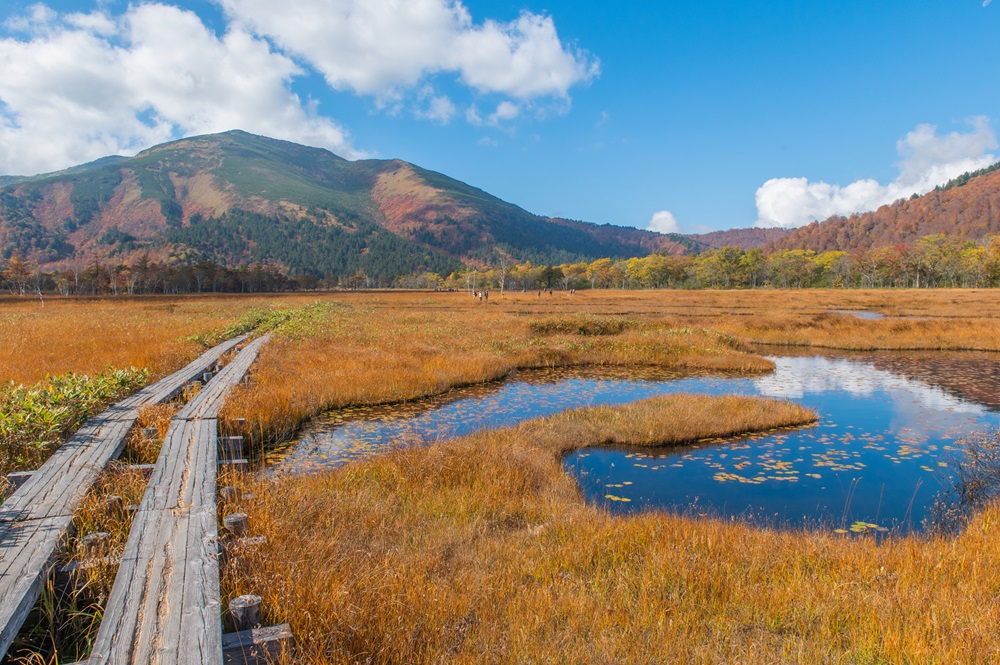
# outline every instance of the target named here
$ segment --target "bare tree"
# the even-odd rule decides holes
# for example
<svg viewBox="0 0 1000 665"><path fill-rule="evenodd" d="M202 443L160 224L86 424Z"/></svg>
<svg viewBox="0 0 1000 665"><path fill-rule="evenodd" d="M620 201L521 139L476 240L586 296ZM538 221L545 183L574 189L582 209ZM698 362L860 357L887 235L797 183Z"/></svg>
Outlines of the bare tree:
<svg viewBox="0 0 1000 665"><path fill-rule="evenodd" d="M499 277L500 295L503 296L507 279L510 263L509 259L505 254L498 253L498 265Z"/></svg>

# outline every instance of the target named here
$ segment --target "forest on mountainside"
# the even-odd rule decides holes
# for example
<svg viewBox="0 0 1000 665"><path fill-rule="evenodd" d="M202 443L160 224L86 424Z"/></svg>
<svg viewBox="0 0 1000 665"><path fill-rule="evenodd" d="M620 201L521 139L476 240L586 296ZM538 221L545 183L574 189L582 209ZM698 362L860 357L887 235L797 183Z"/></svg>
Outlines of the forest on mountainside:
<svg viewBox="0 0 1000 665"><path fill-rule="evenodd" d="M937 234L954 235L973 240L1000 234L1000 163L985 169L965 174L923 195L902 199L871 212L831 218L792 230L764 246L767 250L790 249L812 250L819 253L837 250L851 252L868 250L872 248L914 244L920 237Z"/></svg>
<svg viewBox="0 0 1000 665"><path fill-rule="evenodd" d="M326 289L395 288L461 290L611 289L900 288L977 288L1000 287L1000 235L979 242L938 234L920 238L911 245L895 245L854 252L744 249L728 246L693 256L656 253L640 258L618 259L611 258L555 264L516 263L499 253L489 268L459 266L447 273L420 268L399 276L383 270L382 263L366 266L356 261L352 272L319 276L309 273L292 274L274 262L256 261L229 267L206 259L157 263L145 255L130 262L97 259L63 270L45 272L36 263L16 255L0 265L0 287L19 294L107 295L132 295L152 293L251 292Z"/></svg>

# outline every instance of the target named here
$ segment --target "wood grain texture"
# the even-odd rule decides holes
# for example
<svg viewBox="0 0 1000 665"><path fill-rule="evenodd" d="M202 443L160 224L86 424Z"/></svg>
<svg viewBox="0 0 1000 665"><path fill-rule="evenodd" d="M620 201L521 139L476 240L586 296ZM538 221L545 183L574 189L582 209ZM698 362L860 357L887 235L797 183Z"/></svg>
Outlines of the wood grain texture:
<svg viewBox="0 0 1000 665"><path fill-rule="evenodd" d="M217 415L229 390L244 377L267 336L250 343L173 418L139 510L134 517L128 541L88 664L136 664L221 663L223 656L220 606L218 528L216 508L217 440Z"/></svg>
<svg viewBox="0 0 1000 665"><path fill-rule="evenodd" d="M106 465L121 454L128 432L134 424L140 406L161 402L177 394L187 382L200 375L224 354L245 340L247 336L240 336L214 347L180 370L112 405L102 413L90 419L11 495L0 507L0 658L4 655L38 597L42 586L50 571L55 554L69 535L73 513Z"/></svg>

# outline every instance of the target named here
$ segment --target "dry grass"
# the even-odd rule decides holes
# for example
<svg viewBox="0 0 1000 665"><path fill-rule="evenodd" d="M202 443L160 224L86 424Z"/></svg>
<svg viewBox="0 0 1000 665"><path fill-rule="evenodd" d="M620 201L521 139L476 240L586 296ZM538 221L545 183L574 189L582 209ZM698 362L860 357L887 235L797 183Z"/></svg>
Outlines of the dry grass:
<svg viewBox="0 0 1000 665"><path fill-rule="evenodd" d="M465 294L444 294L432 297L421 294L389 294L371 298L347 297L346 305L331 309L309 329L278 336L264 348L252 372L254 382L233 392L222 414L225 419L244 417L255 441L277 442L289 438L305 419L329 408L399 402L438 394L460 386L499 380L515 369L579 365L654 365L688 369L759 373L773 369L771 361L735 349L732 339L714 332L649 320L601 326L602 317L586 314L562 316L554 326L544 310L537 315L524 315L513 302L476 307ZM601 335L591 333L599 327Z"/></svg>
<svg viewBox="0 0 1000 665"><path fill-rule="evenodd" d="M1000 316L998 292L957 291L751 291L578 292L536 295L515 293L482 304L463 293L356 293L327 296L321 300L338 305L309 329L278 337L264 349L254 371L255 383L236 391L222 415L226 419L246 417L254 442L274 443L291 437L305 419L325 410L352 405L399 402L441 393L456 387L500 379L516 368L589 364L654 365L700 370L759 372L772 368L768 360L739 351L760 343L855 349L965 349L1000 350ZM867 321L848 315L826 313L833 309L870 310L923 318Z"/></svg>
<svg viewBox="0 0 1000 665"><path fill-rule="evenodd" d="M56 573L50 577L32 614L10 648L8 659L13 663L36 665L76 662L88 656L116 575L119 559L125 547L132 521L131 513L114 506L126 506L140 503L147 481L142 473L121 464L114 464L103 473L77 510L73 523L73 535L56 563L57 568L70 563L85 564L72 574ZM95 549L84 546L83 537L96 532L108 533L108 539ZM109 504L107 500L113 496L121 497L121 503Z"/></svg>
<svg viewBox="0 0 1000 665"><path fill-rule="evenodd" d="M576 445L619 440L646 444L677 423L701 425L682 417L650 428L631 409L565 414L508 431L482 434L435 447L390 453L331 473L255 483L238 508L251 513L254 532L268 535L268 545L228 568L226 594L263 593L273 622L291 621L303 647L303 662L988 662L1000 659L1000 639L996 635L1000 548L990 534L1000 518L1000 509L989 508L956 540L907 537L882 543L824 533L789 533L653 513L622 519L587 505L557 461L561 452ZM582 363L643 363L759 372L762 366L733 350L744 342L787 343L853 348L996 348L995 293L799 292L593 293L544 297L516 294L487 306L472 305L461 295L349 295L327 333L277 342L265 351L253 384L228 407L230 415L247 415L259 430L288 436L302 418L330 406L412 399L457 385L503 376L509 368ZM868 321L825 313L827 309L866 309L931 319ZM601 318L628 320L628 326L594 326ZM730 423L731 410L708 420L710 425Z"/></svg>
<svg viewBox="0 0 1000 665"><path fill-rule="evenodd" d="M999 508L989 507L956 539L899 538L882 544L830 534L773 532L721 521L701 521L653 513L622 519L587 505L558 462L562 450L609 441L666 444L668 430L682 440L740 430L731 418L748 406L712 413L722 402L710 400L682 408L679 400L646 414L635 407L581 411L423 449L395 452L327 474L250 483L251 494L230 507L249 511L253 531L267 535L269 544L228 567L226 593L263 593L273 622L290 621L303 645L305 662L1000 662L1000 585ZM480 305L464 294L340 294L318 297L338 304L312 327L281 332L264 350L250 385L234 394L224 415L246 416L258 440L277 441L289 437L303 420L326 408L407 400L502 377L514 368L582 364L640 364L755 372L767 370L768 362L739 350L751 342L857 348L967 348L998 350L1000 297L987 291L886 291L580 292L574 295L513 294ZM0 358L0 371L10 378L125 364L169 368L197 352L183 344L173 357L162 344L148 362L116 360L144 352L132 336L169 328L173 339L233 322L249 303L296 307L317 296L260 299L150 299L128 303L93 301L103 316L66 302L61 326L29 309L35 305L0 303L0 331L40 332L16 345L45 369L20 364L16 352ZM872 322L824 312L830 309L872 309L896 318ZM74 343L64 322L81 321L87 345ZM133 321L128 333L103 334L117 319Z"/></svg>
<svg viewBox="0 0 1000 665"><path fill-rule="evenodd" d="M769 533L770 545L748 528L718 523L696 523L660 514L618 518L586 504L560 463L563 452L575 447L604 444L663 445L811 421L815 415L799 406L759 398L674 395L622 407L578 410L504 430L479 434L435 446L392 453L333 472L306 477L249 483L253 496L235 507L251 514L253 533L267 536L267 545L229 564L225 573L228 594L262 593L272 620L290 620L300 644L301 662L431 663L436 662L641 662L741 659L771 624L755 624L754 613L792 629L787 605L795 591L782 589L774 607L762 606L771 577L807 564L803 557L771 567L762 553L777 541L788 547L800 537ZM831 550L850 544L827 538ZM710 644L717 619L723 629Z"/></svg>
<svg viewBox="0 0 1000 665"><path fill-rule="evenodd" d="M707 328L761 341L814 344L813 332L829 347L882 348L887 339L907 338L906 348L972 348L996 350L1000 341L1000 298L995 290L858 291L824 290L760 291L581 291L572 296L557 292L553 296L513 293L480 305L465 294L392 293L374 294L149 297L137 298L47 298L44 309L36 299L0 297L0 382L35 383L50 374L93 373L112 367L145 367L158 376L192 358L202 347L184 338L234 323L252 307L275 305L284 309L319 300L349 304L352 309L379 320L359 323L367 329L384 318L388 327L405 324L396 334L405 343L407 331L426 339L423 323L441 318L436 331L445 337L429 342L447 344L449 334L461 351L477 340L484 351L499 343L502 356L518 351L506 338L524 339L533 320L536 327L552 323L586 328L608 322L626 327L634 322L672 328ZM905 316L931 320L858 321L846 316L818 316L831 309L875 310L892 317ZM533 363L562 363L557 343L550 358L535 355ZM346 316L340 322L348 326L358 322ZM394 349L382 347L383 356L391 356ZM576 354L581 350L563 348L563 353ZM385 336L376 334L370 341L381 342ZM637 350L622 348L624 355ZM407 313L416 318L407 323Z"/></svg>
<svg viewBox="0 0 1000 665"><path fill-rule="evenodd" d="M171 403L147 405L140 407L135 425L129 434L122 459L134 464L154 464L157 460L162 445L170 425L170 421L180 408L180 401ZM149 436L142 430L147 429L156 429L155 435Z"/></svg>
<svg viewBox="0 0 1000 665"><path fill-rule="evenodd" d="M91 374L113 368L135 367L149 369L153 377L164 375L188 362L205 348L186 337L232 324L252 306L267 303L264 298L198 297L170 298L47 298L43 308L37 299L0 298L0 383L11 382L28 385L44 380L47 375L65 374L69 372Z"/></svg>
<svg viewBox="0 0 1000 665"><path fill-rule="evenodd" d="M985 511L957 540L901 538L882 543L821 533L768 531L720 521L698 521L655 512L621 518L586 504L559 464L560 452L574 446L611 442L645 445L809 419L808 415L786 404L749 399L674 396L634 406L579 411L430 447L394 452L326 474L249 482L252 495L236 507L250 514L252 533L267 535L267 545L230 564L224 574L227 594L262 593L270 621L290 621L300 644L300 663L719 663L995 663L1000 652L998 589L1000 549L995 536L1000 510Z"/></svg>

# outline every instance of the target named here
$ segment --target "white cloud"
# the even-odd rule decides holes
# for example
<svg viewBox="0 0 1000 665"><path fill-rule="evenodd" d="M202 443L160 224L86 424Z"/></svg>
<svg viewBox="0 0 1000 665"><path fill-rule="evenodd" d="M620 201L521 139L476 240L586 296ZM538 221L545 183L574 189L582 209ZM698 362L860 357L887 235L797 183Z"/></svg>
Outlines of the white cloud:
<svg viewBox="0 0 1000 665"><path fill-rule="evenodd" d="M274 52L267 42L234 26L220 38L206 27L196 14L167 5L147 4L133 7L116 19L100 14L71 14L63 20L53 12L35 8L17 23L29 31L28 39L0 38L0 173L32 173L58 169L109 154L129 154L153 144L181 136L229 130L234 128L328 148L347 156L357 156L343 129L330 119L319 116L313 106L304 103L289 88L290 80L302 72L290 58Z"/></svg>
<svg viewBox="0 0 1000 665"><path fill-rule="evenodd" d="M969 121L970 131L938 135L936 126L925 124L920 125L897 142L899 176L886 186L872 179L863 179L845 186L810 181L805 178L777 178L766 181L756 192L758 218L757 227L795 227L833 216L869 211L915 193L922 194L965 172L980 169L997 161L999 157L989 152L998 148L997 137L986 117L976 117Z"/></svg>
<svg viewBox="0 0 1000 665"><path fill-rule="evenodd" d="M497 105L496 110L483 119L477 107L473 105L466 109L465 117L467 122L475 126L480 126L499 127L502 123L516 119L521 113L521 108L516 104L509 101L502 101Z"/></svg>
<svg viewBox="0 0 1000 665"><path fill-rule="evenodd" d="M415 110L415 116L421 119L425 119L437 121L443 124L447 124L457 114L457 109L454 103L446 96L441 96L431 95L425 107Z"/></svg>
<svg viewBox="0 0 1000 665"><path fill-rule="evenodd" d="M459 0L300 0L290 3L276 3L271 0L218 0L231 18L256 33L268 37L286 51L300 57L322 73L331 87L391 100L419 84L428 75L446 72L456 73L461 81L482 93L497 93L524 100L550 96L567 98L570 87L588 81L599 73L598 61L585 52L562 44L551 17L523 12L517 20L505 24L489 20L480 25L474 24L466 7Z"/></svg>
<svg viewBox="0 0 1000 665"><path fill-rule="evenodd" d="M668 211L665 210L654 213L647 227L648 230L661 233L681 233L680 226L674 215Z"/></svg>
<svg viewBox="0 0 1000 665"><path fill-rule="evenodd" d="M427 82L433 77L450 74L477 97L493 96L496 110L481 118L473 105L465 115L473 123L496 127L533 110L543 119L550 106L557 113L569 109L569 89L598 75L598 60L560 40L551 17L524 12L516 21L474 23L461 0L307 0L278 4L268 0L218 0L228 19L224 34L219 35L194 13L169 4L132 4L119 15L101 9L88 13L59 13L41 2L3 21L7 36L0 38L0 173L31 173L58 169L112 153L125 154L180 136L237 128L330 149L346 157L363 156L351 144L343 127L319 113L317 102L301 99L290 86L314 67L334 89L373 96L380 108L395 116L409 110L415 117L448 124L459 112L453 97L440 94Z"/></svg>
<svg viewBox="0 0 1000 665"><path fill-rule="evenodd" d="M57 14L50 8L40 3L30 6L26 13L12 16L5 20L4 25L8 30L22 32L32 32L43 30L49 23L57 18Z"/></svg>
<svg viewBox="0 0 1000 665"><path fill-rule="evenodd" d="M499 103L495 112L490 116L496 122L515 119L519 115L520 111L518 106L508 101L504 101Z"/></svg>
<svg viewBox="0 0 1000 665"><path fill-rule="evenodd" d="M985 7L989 6L991 4L992 0L983 0L982 6Z"/></svg>

